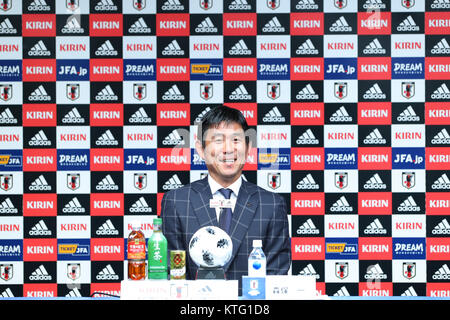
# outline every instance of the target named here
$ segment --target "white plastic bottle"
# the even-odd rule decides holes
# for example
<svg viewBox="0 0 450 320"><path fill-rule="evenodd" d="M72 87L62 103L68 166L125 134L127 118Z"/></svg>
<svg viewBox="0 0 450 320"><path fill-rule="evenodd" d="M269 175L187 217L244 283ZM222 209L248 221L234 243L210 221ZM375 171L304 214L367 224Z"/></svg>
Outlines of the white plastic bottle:
<svg viewBox="0 0 450 320"><path fill-rule="evenodd" d="M253 249L249 256L248 261L248 276L253 277L265 277L266 275L266 257L262 249L262 240L253 240Z"/></svg>

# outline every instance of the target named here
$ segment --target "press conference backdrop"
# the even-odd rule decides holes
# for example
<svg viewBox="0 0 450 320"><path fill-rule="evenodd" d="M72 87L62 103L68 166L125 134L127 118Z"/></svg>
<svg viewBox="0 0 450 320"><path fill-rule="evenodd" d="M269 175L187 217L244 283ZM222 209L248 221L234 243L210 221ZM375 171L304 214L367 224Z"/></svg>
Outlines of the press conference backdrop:
<svg viewBox="0 0 450 320"><path fill-rule="evenodd" d="M85 297L97 291L120 295L120 282L126 274L126 240L133 219L140 218L147 238L152 232L152 219L159 214L163 193L203 177L207 171L194 149L196 124L211 107L224 104L241 110L256 134L244 173L246 179L285 197L288 204L292 244L292 274L315 274L320 294L347 296L450 296L450 147L450 0L360 0L222 0L60 0L0 0L0 297Z"/></svg>

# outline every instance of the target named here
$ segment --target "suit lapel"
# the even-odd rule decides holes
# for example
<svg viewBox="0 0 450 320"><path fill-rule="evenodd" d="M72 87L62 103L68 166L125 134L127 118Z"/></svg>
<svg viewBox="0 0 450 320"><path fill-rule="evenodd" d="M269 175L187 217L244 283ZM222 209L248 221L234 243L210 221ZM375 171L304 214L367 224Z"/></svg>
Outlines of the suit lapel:
<svg viewBox="0 0 450 320"><path fill-rule="evenodd" d="M257 205L257 200L255 196L254 196L257 190L256 186L247 182L243 180L239 192L234 211L233 212L231 225L230 230L230 236L232 240L233 244L233 248L232 257L229 262L224 268L226 272L235 257L242 242L247 233L249 227L253 220L254 215L256 211Z"/></svg>
<svg viewBox="0 0 450 320"><path fill-rule="evenodd" d="M198 194L192 194L188 197L191 203L198 220L200 227L211 226L218 226L218 223L215 208L210 208L210 204L209 202L212 197L211 190L208 183L207 177L203 179L193 182L192 187Z"/></svg>

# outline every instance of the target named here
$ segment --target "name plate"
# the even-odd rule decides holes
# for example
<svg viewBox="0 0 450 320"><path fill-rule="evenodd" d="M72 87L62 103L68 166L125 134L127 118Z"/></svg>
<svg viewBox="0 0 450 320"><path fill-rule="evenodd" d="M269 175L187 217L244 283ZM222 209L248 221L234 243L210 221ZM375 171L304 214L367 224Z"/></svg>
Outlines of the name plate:
<svg viewBox="0 0 450 320"><path fill-rule="evenodd" d="M238 300L238 280L151 280L137 281L123 280L121 283L121 300Z"/></svg>
<svg viewBox="0 0 450 320"><path fill-rule="evenodd" d="M259 300L264 300L266 296L266 291L265 284L266 278L264 277L255 277L243 276L242 279L242 298L248 300L256 299Z"/></svg>
<svg viewBox="0 0 450 320"><path fill-rule="evenodd" d="M268 300L279 300L281 299L286 300L297 299L310 300L317 299L316 288L316 278L313 276L304 276L268 275L265 282L265 298Z"/></svg>

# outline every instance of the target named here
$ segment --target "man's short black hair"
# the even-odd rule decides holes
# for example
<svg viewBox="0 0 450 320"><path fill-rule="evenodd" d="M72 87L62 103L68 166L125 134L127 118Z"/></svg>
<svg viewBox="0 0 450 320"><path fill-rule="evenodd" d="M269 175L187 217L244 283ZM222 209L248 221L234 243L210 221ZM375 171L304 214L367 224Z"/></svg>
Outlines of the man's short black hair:
<svg viewBox="0 0 450 320"><path fill-rule="evenodd" d="M225 122L227 124L236 123L240 125L243 130L245 134L249 127L245 118L241 111L234 108L229 107L222 105L213 108L206 113L203 118L201 123L199 123L198 128L197 137L202 143L203 150L206 146L206 142L205 139L207 130L214 127L218 127L221 123ZM249 137L247 134L245 136L246 143L248 146L249 142Z"/></svg>

